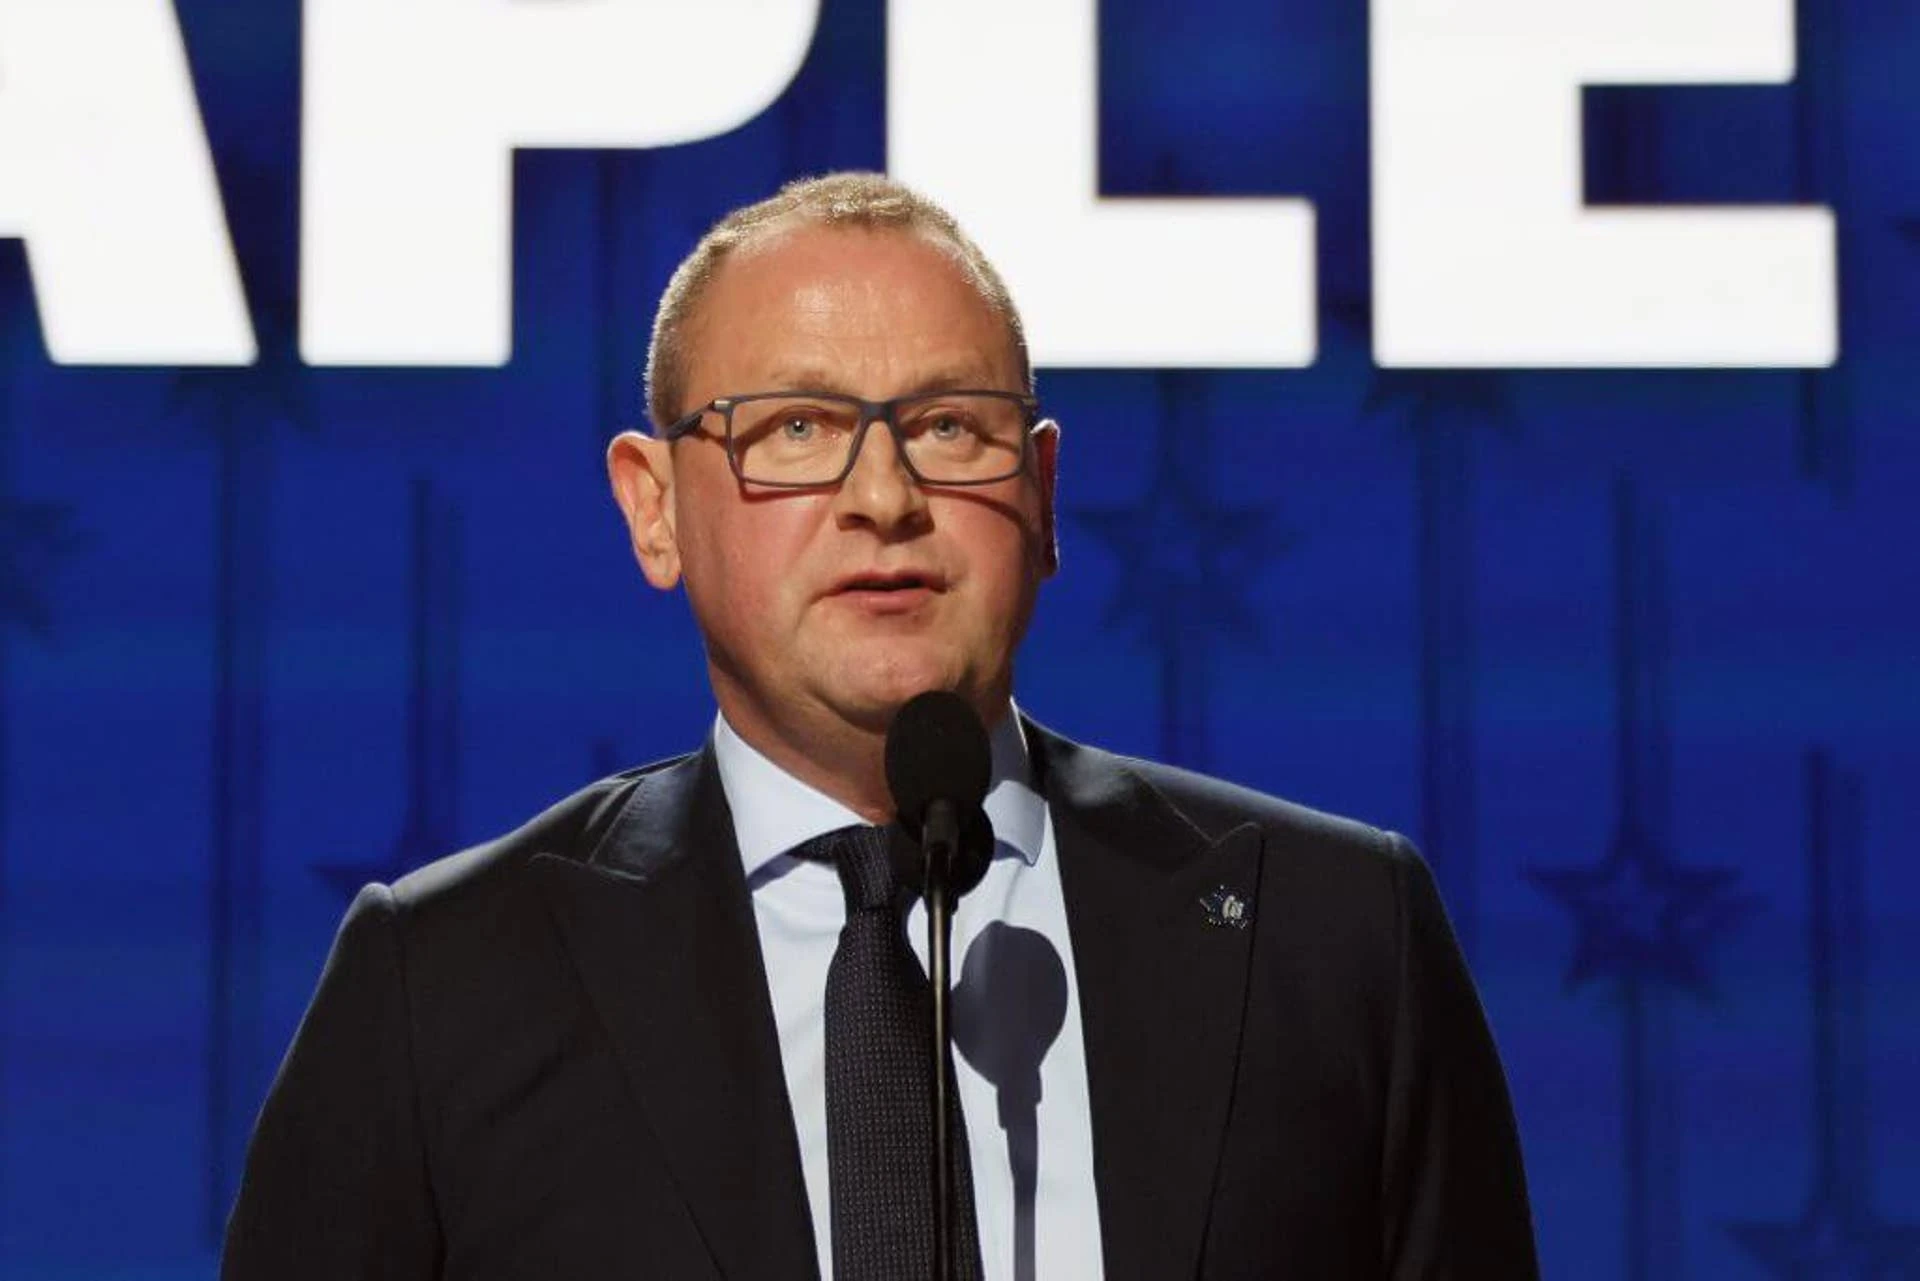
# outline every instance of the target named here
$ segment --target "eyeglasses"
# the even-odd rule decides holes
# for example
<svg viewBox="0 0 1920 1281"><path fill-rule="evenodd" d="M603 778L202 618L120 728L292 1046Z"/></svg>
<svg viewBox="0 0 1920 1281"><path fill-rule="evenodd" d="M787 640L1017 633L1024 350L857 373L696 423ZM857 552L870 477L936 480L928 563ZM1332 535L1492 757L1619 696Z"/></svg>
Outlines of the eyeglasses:
<svg viewBox="0 0 1920 1281"><path fill-rule="evenodd" d="M987 390L956 390L912 395L876 402L843 395L802 391L781 391L717 398L666 427L662 437L671 442L695 431L706 412L722 415L729 465L741 482L773 487L804 488L838 485L849 475L871 423L885 423L912 478L927 486L980 486L1012 478L1024 469L1030 436L1038 421L1038 400L1018 393Z"/></svg>

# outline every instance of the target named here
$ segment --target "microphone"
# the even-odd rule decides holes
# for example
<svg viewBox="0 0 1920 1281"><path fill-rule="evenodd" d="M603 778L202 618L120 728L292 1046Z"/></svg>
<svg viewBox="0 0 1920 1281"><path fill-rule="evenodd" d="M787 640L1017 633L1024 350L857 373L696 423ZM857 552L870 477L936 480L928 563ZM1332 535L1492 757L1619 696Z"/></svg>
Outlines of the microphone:
<svg viewBox="0 0 1920 1281"><path fill-rule="evenodd" d="M977 886L990 862L994 836L982 806L991 779L991 753L987 733L979 716L963 697L941 689L917 694L900 708L889 728L884 748L885 774L901 826L918 848L894 846L901 879L917 893L925 893L930 870L955 900Z"/></svg>
<svg viewBox="0 0 1920 1281"><path fill-rule="evenodd" d="M993 849L993 833L982 806L991 780L991 751L985 728L969 702L954 693L934 689L916 696L902 706L889 727L884 752L886 780L907 842L894 842L895 863L904 880L924 896L927 908L928 975L931 987L931 1099L934 1140L933 1184L935 1279L947 1281L954 1276L954 1162L950 1101L952 1095L950 946L953 902L983 879Z"/></svg>

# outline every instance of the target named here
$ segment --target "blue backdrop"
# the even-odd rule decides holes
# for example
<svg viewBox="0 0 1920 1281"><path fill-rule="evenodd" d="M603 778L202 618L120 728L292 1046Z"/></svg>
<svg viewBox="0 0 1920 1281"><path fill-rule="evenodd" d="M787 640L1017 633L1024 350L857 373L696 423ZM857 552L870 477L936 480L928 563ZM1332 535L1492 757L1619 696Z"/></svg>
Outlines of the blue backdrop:
<svg viewBox="0 0 1920 1281"><path fill-rule="evenodd" d="M1910 496L1920 481L1920 8L1899 0L1800 0L1802 76L1785 88L1587 90L1587 191L1595 201L1821 200L1838 210L1844 357L1827 372L1408 373L1376 370L1368 353L1366 27L1360 0L1105 2L1101 11L1100 185L1106 194L1306 194L1319 207L1322 357L1302 372L1041 371L1042 400L1063 425L1063 574L1048 586L1020 668L1023 703L1057 729L1407 830L1432 860L1481 982L1515 1090L1548 1276L1639 1280L1813 1276L1793 1260L1819 1253L1840 1277L1920 1276L1920 876L1910 858L1920 824L1920 521ZM18 242L0 244L0 1272L11 1278L208 1276L248 1128L352 889L504 829L595 776L694 745L712 713L685 604L641 584L601 477L604 440L640 417L639 374L653 299L706 223L797 173L884 165L882 0L830 0L800 79L764 116L713 142L649 153L523 152L516 161L515 360L502 371L319 370L301 366L293 345L299 70L296 0L178 5L263 351L257 368L209 372L54 368L43 353Z"/></svg>

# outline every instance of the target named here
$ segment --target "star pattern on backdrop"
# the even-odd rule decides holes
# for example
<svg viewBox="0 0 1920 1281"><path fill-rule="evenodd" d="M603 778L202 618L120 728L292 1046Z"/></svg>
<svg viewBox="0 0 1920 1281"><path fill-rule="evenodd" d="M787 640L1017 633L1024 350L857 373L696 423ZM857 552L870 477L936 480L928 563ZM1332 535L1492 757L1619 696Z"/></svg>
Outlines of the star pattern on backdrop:
<svg viewBox="0 0 1920 1281"><path fill-rule="evenodd" d="M1104 616L1108 626L1137 628L1156 644L1197 627L1226 636L1256 649L1264 634L1249 598L1250 588L1271 560L1289 549L1297 539L1264 508L1225 503L1203 490L1187 466L1161 469L1137 499L1127 505L1077 508L1068 514L1103 544L1119 564L1119 583Z"/></svg>
<svg viewBox="0 0 1920 1281"><path fill-rule="evenodd" d="M1649 980L1706 998L1713 994L1707 951L1713 940L1751 912L1755 899L1737 890L1738 870L1725 867L1688 867L1673 860L1655 842L1630 831L1619 838L1607 856L1588 866L1529 868L1524 874L1571 914L1576 930L1575 948L1564 979L1569 991L1597 979Z"/></svg>
<svg viewBox="0 0 1920 1281"><path fill-rule="evenodd" d="M1416 428L1439 418L1463 418L1505 434L1515 429L1508 377L1501 371L1474 369L1404 369L1375 367L1364 394L1359 414L1363 418L1403 411L1408 414L1408 426ZM1373 340L1373 309L1369 296L1333 295L1324 307L1332 326L1344 331L1369 350Z"/></svg>
<svg viewBox="0 0 1920 1281"><path fill-rule="evenodd" d="M1851 1204L1822 1188L1807 1211L1796 1223L1744 1222L1731 1225L1729 1231L1747 1255L1777 1281L1913 1281L1920 1276L1920 1226L1883 1220L1869 1208Z"/></svg>

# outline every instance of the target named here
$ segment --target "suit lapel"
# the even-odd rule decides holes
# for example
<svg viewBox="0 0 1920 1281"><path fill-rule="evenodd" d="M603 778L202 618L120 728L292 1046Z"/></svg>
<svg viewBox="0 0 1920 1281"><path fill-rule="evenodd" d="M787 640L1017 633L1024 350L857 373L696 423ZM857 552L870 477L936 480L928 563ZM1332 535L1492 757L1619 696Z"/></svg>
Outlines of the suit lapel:
<svg viewBox="0 0 1920 1281"><path fill-rule="evenodd" d="M1257 922L1235 920L1232 905L1212 897L1221 888L1250 905L1258 899L1260 829L1248 823L1211 839L1112 757L1078 747L1029 723L1040 785L1051 810L1074 957L1088 1067L1096 1174L1106 1273L1111 1279L1197 1276L1239 1053L1249 959Z"/></svg>
<svg viewBox="0 0 1920 1281"><path fill-rule="evenodd" d="M727 806L710 746L687 760L643 777L603 839L584 862L544 855L534 860L552 912L590 999L722 1276L732 1279L817 1276L811 1223L759 941Z"/></svg>

